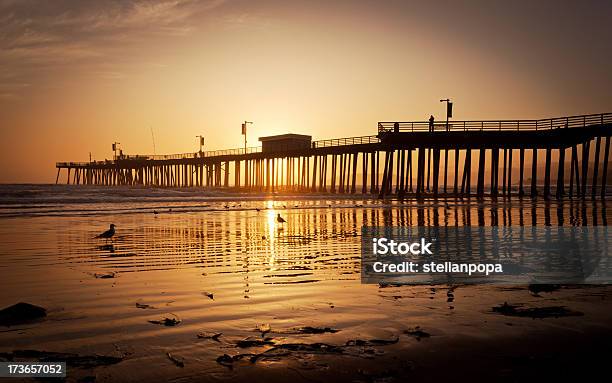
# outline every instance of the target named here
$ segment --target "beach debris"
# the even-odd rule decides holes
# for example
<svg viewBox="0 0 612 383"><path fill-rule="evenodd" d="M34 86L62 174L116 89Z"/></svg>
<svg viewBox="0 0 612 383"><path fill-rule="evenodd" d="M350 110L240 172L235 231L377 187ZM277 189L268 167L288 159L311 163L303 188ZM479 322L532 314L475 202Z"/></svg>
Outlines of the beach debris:
<svg viewBox="0 0 612 383"><path fill-rule="evenodd" d="M557 284L529 284L528 289L531 294L536 297L540 297L539 293L544 292L548 293L552 293L554 291L559 290L561 286Z"/></svg>
<svg viewBox="0 0 612 383"><path fill-rule="evenodd" d="M35 359L41 362L65 362L68 366L84 368L92 368L100 366L106 366L119 363L125 359L125 356L117 357L119 356L96 355L81 355L70 353L41 351L35 350L15 350L10 353L0 353L0 357L5 358L12 362L20 361L24 359L28 360Z"/></svg>
<svg viewBox="0 0 612 383"><path fill-rule="evenodd" d="M416 327L405 330L402 332L405 334L413 337L419 341L423 338L428 338L432 335L425 331L420 328L420 326L416 326Z"/></svg>
<svg viewBox="0 0 612 383"><path fill-rule="evenodd" d="M153 324L157 324L172 327L170 326L175 326L181 323L181 320L177 318L168 318L166 317L160 320L149 320L148 322Z"/></svg>
<svg viewBox="0 0 612 383"><path fill-rule="evenodd" d="M95 278L100 279L110 279L115 278L115 272L111 272L107 273L95 273L94 276Z"/></svg>
<svg viewBox="0 0 612 383"><path fill-rule="evenodd" d="M201 332L197 334L197 338L202 339L211 339L217 342L221 342L219 340L219 338L222 334L223 333L205 332Z"/></svg>
<svg viewBox="0 0 612 383"><path fill-rule="evenodd" d="M452 303L454 301L454 297L453 290L449 289L447 292L447 301L448 303Z"/></svg>
<svg viewBox="0 0 612 383"><path fill-rule="evenodd" d="M226 354L221 355L216 360L218 363L231 369L234 367L234 363L241 360L245 360L251 363L255 363L259 360L274 359L285 356L289 356L295 353L300 354L334 354L336 355L343 354L352 347L373 346L382 346L397 343L400 338L395 338L388 340L382 339L360 340L361 339L347 341L345 345L335 345L324 343L296 343L276 344L272 347L260 353L252 353L238 354L233 356ZM376 350L368 348L359 352L363 354L376 354Z"/></svg>
<svg viewBox="0 0 612 383"><path fill-rule="evenodd" d="M172 361L177 367L181 367L182 368L185 366L183 358L179 358L175 356L174 356L169 352L167 352L166 355L170 361Z"/></svg>
<svg viewBox="0 0 612 383"><path fill-rule="evenodd" d="M350 340L346 342L346 346L364 346L385 345L394 344L398 342L399 341L399 337L395 337L397 338L389 339L390 340L384 339L378 339L364 340L360 339Z"/></svg>
<svg viewBox="0 0 612 383"><path fill-rule="evenodd" d="M216 360L216 362L227 367L232 367L234 360L230 355L226 354L225 354L221 356L219 356Z"/></svg>
<svg viewBox="0 0 612 383"><path fill-rule="evenodd" d="M145 304L137 302L135 304L136 308L145 309L155 309L157 308L153 306L148 304Z"/></svg>
<svg viewBox="0 0 612 383"><path fill-rule="evenodd" d="M314 343L310 344L302 343L289 343L277 345L263 352L254 354L240 354L232 356L225 354L216 360L221 364L226 363L230 364L239 360L246 359L252 363L254 363L261 359L277 358L281 356L287 356L293 353L318 354L342 354L344 351L344 347L322 343Z"/></svg>
<svg viewBox="0 0 612 383"><path fill-rule="evenodd" d="M265 324L261 324L257 326L256 331L258 331L261 333L261 337L264 338L267 333L271 331L271 325L267 323Z"/></svg>
<svg viewBox="0 0 612 383"><path fill-rule="evenodd" d="M331 333L335 333L339 331L341 331L340 330L328 327L316 327L306 326L297 329L297 332L303 334L316 334Z"/></svg>
<svg viewBox="0 0 612 383"><path fill-rule="evenodd" d="M262 339L255 338L251 337L247 337L246 339L240 340L236 342L236 346L242 348L256 347L268 345L274 345L273 338L269 337Z"/></svg>
<svg viewBox="0 0 612 383"><path fill-rule="evenodd" d="M31 322L46 317L47 313L45 308L27 303L23 302L18 303L0 310L0 325L5 326L11 326Z"/></svg>
<svg viewBox="0 0 612 383"><path fill-rule="evenodd" d="M231 369L233 368L233 363L242 359L247 358L251 359L255 357L257 354L240 354L232 356L231 356L227 354L223 354L225 355L219 356L216 360L216 362L222 365ZM253 362L253 359L249 361Z"/></svg>
<svg viewBox="0 0 612 383"><path fill-rule="evenodd" d="M269 357L273 356L286 355L288 351L313 354L340 354L344 352L344 347L323 343L314 343L310 344L306 343L288 343L286 344L279 344L259 354L257 354L251 358L253 362L263 357Z"/></svg>
<svg viewBox="0 0 612 383"><path fill-rule="evenodd" d="M522 308L521 305L512 305L505 302L503 304L492 308L492 311L506 316L529 317L533 319L554 318L572 316L580 316L585 315L581 312L570 310L563 306L535 307L537 308Z"/></svg>
<svg viewBox="0 0 612 383"><path fill-rule="evenodd" d="M211 293L206 291L205 290L202 294L206 296L212 300L214 300L214 296L213 293Z"/></svg>
<svg viewBox="0 0 612 383"><path fill-rule="evenodd" d="M399 287L400 287L403 285L399 283L393 283L381 281L380 283L379 281L379 288Z"/></svg>

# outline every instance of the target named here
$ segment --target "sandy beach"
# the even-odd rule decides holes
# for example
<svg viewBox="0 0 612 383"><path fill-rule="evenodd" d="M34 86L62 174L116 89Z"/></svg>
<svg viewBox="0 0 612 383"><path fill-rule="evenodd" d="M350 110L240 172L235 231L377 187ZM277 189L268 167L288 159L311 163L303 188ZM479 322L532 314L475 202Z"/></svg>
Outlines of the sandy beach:
<svg viewBox="0 0 612 383"><path fill-rule="evenodd" d="M384 286L360 283L360 228L364 225L563 225L598 225L610 218L604 204L587 202L573 204L520 201L449 200L450 210L440 201L388 201L281 196L243 200L200 196L187 203L161 199L134 206L133 202L102 203L93 198L86 205L71 203L61 216L49 212L57 202L43 201L37 209L21 209L24 215L17 217L18 204L3 205L3 212L12 211L0 219L0 307L23 301L46 308L48 314L42 321L0 328L0 358L11 360L68 359L69 381L245 381L249 382L328 381L331 375L335 381L436 381L453 376L453 380L505 381L587 374L605 366L598 363L612 335L612 289L602 286L554 286L541 292L535 287L486 285ZM118 228L113 242L92 238L113 222ZM278 213L288 221L282 225L275 221Z"/></svg>

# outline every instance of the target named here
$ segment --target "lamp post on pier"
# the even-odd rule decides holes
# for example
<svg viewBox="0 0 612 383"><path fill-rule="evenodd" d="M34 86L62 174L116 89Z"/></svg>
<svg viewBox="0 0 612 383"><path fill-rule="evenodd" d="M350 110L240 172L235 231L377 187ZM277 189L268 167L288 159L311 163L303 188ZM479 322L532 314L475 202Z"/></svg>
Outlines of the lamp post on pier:
<svg viewBox="0 0 612 383"><path fill-rule="evenodd" d="M448 99L441 99L440 102L446 102L446 107L447 105L446 112L446 131L449 131L449 118L452 117L452 112L453 104L451 100L447 98Z"/></svg>
<svg viewBox="0 0 612 383"><path fill-rule="evenodd" d="M201 135L197 135L196 138L198 138L199 144L199 152L201 158L203 155L204 137Z"/></svg>
<svg viewBox="0 0 612 383"><path fill-rule="evenodd" d="M253 124L253 122L245 121L244 122L242 125L242 135L244 135L244 147L245 153L243 154L246 154L247 150L247 124Z"/></svg>

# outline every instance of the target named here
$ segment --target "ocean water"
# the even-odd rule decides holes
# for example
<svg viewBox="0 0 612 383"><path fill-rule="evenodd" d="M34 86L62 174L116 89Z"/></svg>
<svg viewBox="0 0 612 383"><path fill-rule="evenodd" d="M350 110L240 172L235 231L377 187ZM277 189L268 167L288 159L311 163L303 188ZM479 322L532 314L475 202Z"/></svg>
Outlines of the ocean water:
<svg viewBox="0 0 612 383"><path fill-rule="evenodd" d="M362 196L237 194L201 190L105 188L59 185L1 185L0 194L0 307L23 301L42 306L49 311L46 320L12 327L0 327L0 354L30 349L42 351L121 356L119 363L91 368L73 367L69 382L93 375L100 381L205 380L233 379L253 381L320 380L332 373L339 381L370 380L371 376L385 376L385 363L394 366L393 376L406 376L433 366L426 356L436 352L441 355L453 344L468 340L499 341L499 337L556 336L560 330L590 335L593 328L609 330L612 317L611 290L603 286L562 286L538 295L524 286L383 286L362 284L360 275L361 227L370 226L604 226L612 216L603 201L483 200L470 199L383 201ZM534 320L530 317L500 315L492 309L506 302L535 308L563 306L581 314ZM93 238L114 223L118 230L112 242ZM149 322L166 318L180 322L172 327ZM197 336L202 333L222 333L216 340ZM414 336L416 326L429 336ZM499 354L491 353L489 362L495 364ZM288 222L279 224L276 219L278 213ZM223 362L222 355L228 355L232 362ZM321 349L320 344L338 347ZM182 368L172 358L182 360Z"/></svg>

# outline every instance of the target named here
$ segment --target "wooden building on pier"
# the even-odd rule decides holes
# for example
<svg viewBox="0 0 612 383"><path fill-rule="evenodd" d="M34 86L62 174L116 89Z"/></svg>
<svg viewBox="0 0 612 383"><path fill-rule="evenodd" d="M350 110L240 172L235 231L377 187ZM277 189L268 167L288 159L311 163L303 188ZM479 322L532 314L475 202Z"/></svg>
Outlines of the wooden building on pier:
<svg viewBox="0 0 612 383"><path fill-rule="evenodd" d="M294 134L287 134L263 137L260 137L259 140L262 144L262 153L271 153L275 152L305 149L309 149L311 147L312 137L308 135Z"/></svg>

